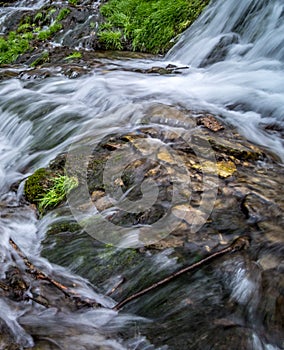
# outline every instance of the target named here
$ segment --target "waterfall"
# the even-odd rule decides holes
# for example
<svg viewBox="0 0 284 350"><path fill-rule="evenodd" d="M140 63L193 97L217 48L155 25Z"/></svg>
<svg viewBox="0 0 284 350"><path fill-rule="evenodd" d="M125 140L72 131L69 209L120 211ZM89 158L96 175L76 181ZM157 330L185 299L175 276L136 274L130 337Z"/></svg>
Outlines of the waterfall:
<svg viewBox="0 0 284 350"><path fill-rule="evenodd" d="M216 0L211 2L209 6L193 25L185 31L177 43L166 56L165 60L189 65L192 73L188 75L187 81L183 80L179 86L179 91L185 91L189 94L212 104L211 109L220 114L249 139L254 142L262 145L271 150L284 160L283 143L284 113L284 5L282 0L242 0L238 1L230 0Z"/></svg>
<svg viewBox="0 0 284 350"><path fill-rule="evenodd" d="M208 8L190 28L184 32L177 44L171 49L166 58L169 60L179 61L185 64L189 64L195 67L204 67L220 61L238 61L242 60L249 61L267 60L284 62L284 5L282 1L278 0L242 0L238 1L230 0L216 0L211 2Z"/></svg>

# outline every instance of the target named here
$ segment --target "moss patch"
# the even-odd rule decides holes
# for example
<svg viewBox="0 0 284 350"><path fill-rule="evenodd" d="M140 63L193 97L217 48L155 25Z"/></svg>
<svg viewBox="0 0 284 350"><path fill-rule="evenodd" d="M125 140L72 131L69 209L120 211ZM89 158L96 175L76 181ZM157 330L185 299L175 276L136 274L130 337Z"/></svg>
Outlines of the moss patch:
<svg viewBox="0 0 284 350"><path fill-rule="evenodd" d="M47 169L41 168L37 170L36 170L34 174L29 177L25 183L24 190L25 195L26 199L30 202L38 205L40 199L44 196L51 184L50 179L50 173Z"/></svg>
<svg viewBox="0 0 284 350"><path fill-rule="evenodd" d="M101 7L101 12L105 19L105 23L100 26L99 37L100 42L108 49L130 49L136 51L155 53L164 53L175 43L171 40L192 24L207 4L209 0L115 0L111 0Z"/></svg>
<svg viewBox="0 0 284 350"><path fill-rule="evenodd" d="M32 175L28 178L25 184L24 189L25 196L28 201L37 205L38 210L42 213L49 209L54 208L64 200L65 200L66 196L72 189L78 185L77 179L58 174L53 172L49 169L40 168Z"/></svg>

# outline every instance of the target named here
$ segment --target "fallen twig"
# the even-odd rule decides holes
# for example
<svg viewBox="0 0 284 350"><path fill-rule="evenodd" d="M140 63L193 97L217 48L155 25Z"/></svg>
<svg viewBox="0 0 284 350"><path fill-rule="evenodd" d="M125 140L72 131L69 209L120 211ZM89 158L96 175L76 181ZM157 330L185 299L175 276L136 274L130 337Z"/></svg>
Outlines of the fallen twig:
<svg viewBox="0 0 284 350"><path fill-rule="evenodd" d="M243 249L247 248L249 245L249 237L244 236L238 238L229 246L208 256L193 264L175 272L161 280L138 292L131 295L123 300L113 307L114 310L119 310L128 303L133 300L169 282L175 278L185 273L193 270L200 266L205 264L214 259L227 253L231 253Z"/></svg>
<svg viewBox="0 0 284 350"><path fill-rule="evenodd" d="M74 301L78 306L84 306L91 307L100 306L100 304L95 301L88 299L83 298L79 295L61 283L53 279L38 269L31 263L27 257L21 250L17 244L10 238L9 242L13 248L22 259L27 267L26 271L30 274L34 276L35 279L40 280L44 280L48 282L59 290L67 297ZM30 299L35 301L45 306L46 306L46 303L39 302L36 298L29 297Z"/></svg>
<svg viewBox="0 0 284 350"><path fill-rule="evenodd" d="M125 278L123 278L106 294L106 296L110 296L111 295L125 282Z"/></svg>
<svg viewBox="0 0 284 350"><path fill-rule="evenodd" d="M37 279L46 280L60 290L65 296L69 297L71 296L69 292L68 291L68 287L67 287L60 283L54 280L41 271L36 268L28 259L24 254L16 243L10 238L9 242L14 249L22 259L27 267L27 272L34 276Z"/></svg>
<svg viewBox="0 0 284 350"><path fill-rule="evenodd" d="M229 246L208 256L189 266L183 268L175 272L161 280L138 292L131 295L123 300L113 307L114 310L120 310L124 305L137 298L169 282L180 275L193 270L213 260L214 259L227 253L231 253L249 247L249 239L246 235L237 239ZM44 280L48 282L62 292L67 297L76 303L77 307L97 307L101 305L95 301L82 297L68 288L68 287L53 279L35 267L12 239L10 239L10 244L17 253L18 255L23 261L27 268L26 272L32 275L35 279ZM21 300L31 300L46 307L49 307L48 300L41 296L30 295L27 293L28 287L22 278L15 278L16 284L14 285L11 281L0 282L0 287L7 295L18 301ZM111 294L123 283L124 279L123 279L108 293ZM19 274L18 269L13 274Z"/></svg>

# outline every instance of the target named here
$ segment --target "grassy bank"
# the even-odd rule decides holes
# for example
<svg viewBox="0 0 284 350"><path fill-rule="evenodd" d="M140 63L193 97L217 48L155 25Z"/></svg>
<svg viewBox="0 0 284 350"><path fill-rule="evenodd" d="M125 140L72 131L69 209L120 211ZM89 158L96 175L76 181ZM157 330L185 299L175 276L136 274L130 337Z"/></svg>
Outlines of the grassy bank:
<svg viewBox="0 0 284 350"><path fill-rule="evenodd" d="M107 49L112 49L119 50L123 49L153 53L165 53L174 43L174 38L192 24L209 2L209 0L111 0L101 7L101 14L105 17L105 22L100 26L99 39L103 46Z"/></svg>

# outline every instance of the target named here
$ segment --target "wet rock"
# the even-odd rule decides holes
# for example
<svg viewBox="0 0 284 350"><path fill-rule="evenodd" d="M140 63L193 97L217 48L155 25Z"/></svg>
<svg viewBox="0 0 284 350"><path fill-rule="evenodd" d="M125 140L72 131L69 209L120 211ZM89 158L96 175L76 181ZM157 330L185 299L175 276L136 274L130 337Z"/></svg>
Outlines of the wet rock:
<svg viewBox="0 0 284 350"><path fill-rule="evenodd" d="M185 66L179 67L175 65L171 64L169 64L165 67L154 66L148 69L134 69L135 72L146 74L154 74L161 75L174 74L181 73L184 71L189 69L189 67Z"/></svg>
<svg viewBox="0 0 284 350"><path fill-rule="evenodd" d="M20 350L23 348L16 342L15 338L12 333L7 324L0 318L0 345L1 349L10 350Z"/></svg>
<svg viewBox="0 0 284 350"><path fill-rule="evenodd" d="M177 270L175 265L166 265L175 260L183 264L190 264L218 248L228 244L236 237L249 234L252 240L252 247L245 252L227 256L206 268L183 278L144 299L129 304L130 311L153 319L159 318L159 326L144 327L143 331L155 345L167 344L171 348L194 348L202 350L208 346L224 349L230 348L233 343L247 350L261 343L258 332L264 332L271 343L281 348L283 289L281 278L277 277L283 264L283 214L284 202L280 190L283 186L283 170L272 158L257 147L249 143L234 131L224 128L217 131L198 125L196 115L200 118L200 113L189 111L184 112L168 106L154 105L147 109L143 124L132 131L105 137L82 162L77 155L71 156L73 166L72 175L84 178L84 166L87 171L88 200L82 204L82 213L93 213L106 221L90 220L91 226L95 227L95 234L88 234L88 226L82 221L75 223L71 214L66 212L67 205L62 206L54 212L63 219L53 224L43 244L43 255L53 262L65 266L88 279L104 291L111 290L110 285L114 278L127 278L114 294L115 300L120 300L129 295L129 290L137 291L164 276L164 269L157 270L155 263L161 259L169 271ZM145 229L168 221L169 233L157 230L155 238L143 247L123 249L112 244L100 242L96 235L116 235L121 229L130 228L131 235L125 240L144 237ZM51 164L47 171L56 171L63 168L66 158L63 154ZM261 330L251 328L251 322L257 314L261 320ZM107 223L113 223L113 231L104 230ZM245 305L250 305L249 312Z"/></svg>
<svg viewBox="0 0 284 350"><path fill-rule="evenodd" d="M87 167L87 181L90 198L99 214L105 212L109 221L115 225L126 227L141 225L151 225L165 219L171 212L177 217L178 237L172 240L173 246L183 244L187 241L199 241L208 246L219 241L219 235L226 233L223 240L227 242L237 235L251 231L255 223L266 225L281 221L281 210L283 203L276 203L272 197L274 188L281 186L281 169L276 177L272 175L277 164L267 157L264 167L258 160L265 157L263 151L241 138L238 134L218 125L218 132L209 128L201 134L193 113L183 112L167 106L157 105L148 108L145 120L151 122L155 119L155 127L142 126L134 132L108 137L102 140L85 162ZM191 131L194 136L187 140L184 135L171 130L170 135L167 126L173 124ZM51 165L48 172L64 168L65 156L59 156ZM73 175L80 179L83 175L82 166L74 159ZM208 148L213 152L214 158L208 159ZM175 228L169 235L175 237ZM194 227L198 228L199 234L194 233ZM266 181L268 191L262 186ZM84 210L91 209L89 203ZM169 246L169 239L164 246ZM159 249L164 244L158 243ZM203 119L209 118L206 113ZM147 190L147 182L151 191ZM210 122L215 123L211 117ZM26 182L31 183L32 178ZM272 164L266 167L266 163ZM31 201L32 197L26 197ZM111 175L106 175L111 171Z"/></svg>
<svg viewBox="0 0 284 350"><path fill-rule="evenodd" d="M198 119L197 124L199 125L203 125L210 130L216 132L222 130L224 130L224 126L215 118L211 115L205 115L207 116L203 116L199 118Z"/></svg>
<svg viewBox="0 0 284 350"><path fill-rule="evenodd" d="M276 268L264 271L262 277L262 292L260 300L259 299L258 313L264 324L267 329L267 334L272 335L269 340L274 343L276 343L279 348L282 348L284 344L283 331L284 333L284 322L283 318L284 310L284 286L283 269Z"/></svg>
<svg viewBox="0 0 284 350"><path fill-rule="evenodd" d="M25 184L24 190L26 199L31 203L38 204L38 200L44 195L51 184L51 179L54 174L49 170L47 169L42 168L37 170L36 171L36 172L28 178Z"/></svg>
<svg viewBox="0 0 284 350"><path fill-rule="evenodd" d="M229 33L222 36L221 36L218 42L211 51L206 58L204 58L200 65L200 67L205 67L216 62L220 61L225 60L226 56L228 53L231 45L239 42L240 38L238 34L234 33Z"/></svg>

